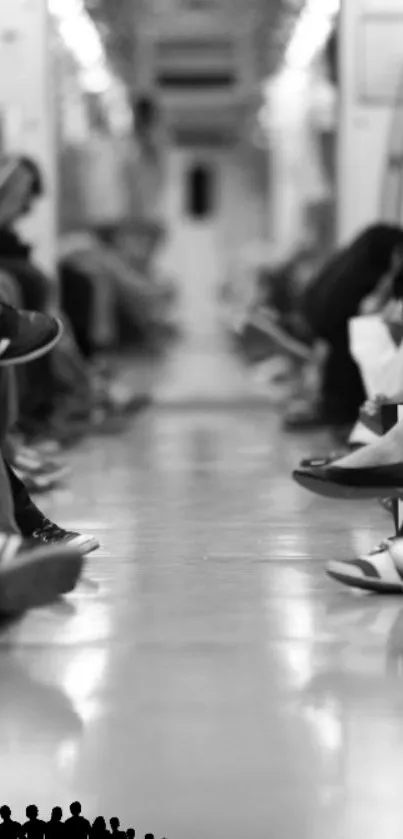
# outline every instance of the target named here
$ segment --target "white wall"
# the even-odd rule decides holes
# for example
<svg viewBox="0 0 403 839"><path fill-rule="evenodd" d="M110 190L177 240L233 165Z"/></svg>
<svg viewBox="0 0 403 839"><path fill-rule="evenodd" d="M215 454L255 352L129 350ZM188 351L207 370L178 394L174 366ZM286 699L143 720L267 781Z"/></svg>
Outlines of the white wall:
<svg viewBox="0 0 403 839"><path fill-rule="evenodd" d="M46 198L41 201L32 217L26 224L26 234L36 247L36 257L46 270L53 271L55 263L56 217L56 204L55 149L53 120L55 113L52 86L52 59L49 36L46 0L0 0L0 117L7 152L25 152L34 158L41 166L46 181Z"/></svg>
<svg viewBox="0 0 403 839"><path fill-rule="evenodd" d="M331 131L334 108L334 92L324 76L320 61L304 70L284 66L269 82L266 89L266 110L263 116L266 126L270 151L270 187L268 212L270 219L270 233L277 252L283 254L284 258L293 254L311 235L307 214L308 207L324 205L331 199L332 191L323 163L319 137L324 126Z"/></svg>
<svg viewBox="0 0 403 839"><path fill-rule="evenodd" d="M403 68L403 27L396 17L391 21L390 37L385 30L388 15L401 15L403 21L403 0L343 0L340 33L340 57L341 91L339 132L338 199L338 234L341 244L349 239L365 226L385 215L382 197L390 138L391 125L394 114L394 105L389 103L362 101L359 95L365 75L368 81L368 89L374 90L384 84L395 87ZM367 40L365 50L362 38L363 16L380 15L372 41ZM403 150L403 132L400 128L402 136L399 140L401 154Z"/></svg>

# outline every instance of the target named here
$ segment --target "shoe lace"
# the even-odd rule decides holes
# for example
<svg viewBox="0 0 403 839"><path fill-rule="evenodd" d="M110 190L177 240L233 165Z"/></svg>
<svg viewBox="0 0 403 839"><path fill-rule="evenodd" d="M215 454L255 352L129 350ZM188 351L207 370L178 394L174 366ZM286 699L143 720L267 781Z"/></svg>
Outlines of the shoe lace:
<svg viewBox="0 0 403 839"><path fill-rule="evenodd" d="M50 541L53 539L64 535L64 531L59 526L47 519L44 519L43 525L35 531L34 530L33 537L39 537L44 541Z"/></svg>

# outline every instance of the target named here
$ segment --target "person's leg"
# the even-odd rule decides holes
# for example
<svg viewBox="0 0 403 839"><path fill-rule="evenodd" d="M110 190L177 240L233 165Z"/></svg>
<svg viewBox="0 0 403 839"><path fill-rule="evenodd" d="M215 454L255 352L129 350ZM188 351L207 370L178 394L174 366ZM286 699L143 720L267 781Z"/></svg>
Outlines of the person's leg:
<svg viewBox="0 0 403 839"><path fill-rule="evenodd" d="M332 260L328 261L307 289L302 301L304 314L313 332L318 336L326 339L340 330L358 312L361 302L375 290L381 278L388 270L394 250L403 244L403 229L387 225L377 225L366 230L347 248L336 254Z"/></svg>
<svg viewBox="0 0 403 839"><path fill-rule="evenodd" d="M322 373L321 400L321 405L324 415L335 420L342 420L348 423L354 423L359 415L360 408L366 399L366 394L360 371L350 352L347 327L338 336L329 343L327 356Z"/></svg>
<svg viewBox="0 0 403 839"><path fill-rule="evenodd" d="M14 279L18 286L21 297L23 308L33 311L46 312L50 298L51 288L50 280L37 268L27 261L19 259L8 259L0 257L0 269L11 275Z"/></svg>
<svg viewBox="0 0 403 839"><path fill-rule="evenodd" d="M323 372L321 400L324 412L328 417L346 415L353 423L358 419L360 406L367 399L361 374L351 353L347 329L349 320L356 315L363 299L374 291L382 276L389 269L394 249L403 243L403 229L386 225L377 225L366 230L347 248L327 263L302 298L303 310L306 319L313 332L328 343L329 351Z"/></svg>
<svg viewBox="0 0 403 839"><path fill-rule="evenodd" d="M1 455L0 456L0 533L15 534L19 533L14 514L14 504L8 477L6 470L5 464Z"/></svg>
<svg viewBox="0 0 403 839"><path fill-rule="evenodd" d="M5 464L0 454L0 532L12 534L18 534L18 528L15 520L13 499ZM3 442L8 429L12 407L12 371L0 369L0 444Z"/></svg>
<svg viewBox="0 0 403 839"><path fill-rule="evenodd" d="M18 284L14 278L11 275L0 268L0 301L8 305L18 308L22 308L22 298Z"/></svg>
<svg viewBox="0 0 403 839"><path fill-rule="evenodd" d="M95 294L94 285L89 274L66 260L60 263L59 267L61 290L61 305L68 318L73 330L74 336L80 350L85 358L91 358L95 350L92 339L92 315Z"/></svg>
<svg viewBox="0 0 403 839"><path fill-rule="evenodd" d="M66 531L47 518L32 500L24 484L18 477L6 460L5 465L12 495L14 512L17 525L23 537L31 540L39 544L63 544L77 549L83 556L99 548L100 544L97 538L90 534L80 534L74 531Z"/></svg>
<svg viewBox="0 0 403 839"><path fill-rule="evenodd" d="M34 549L25 543L16 523L14 512L14 501L5 464L0 453L0 615L16 615L24 612L28 609L51 603L58 597L72 591L78 582L83 566L82 553L75 544L66 544L47 546L40 542ZM12 370L8 367L0 367L0 449L8 430L9 425L13 420L14 400L13 391L14 383ZM29 318L21 317L21 323L29 333L36 330ZM19 354L17 345L11 340L11 354L18 360ZM3 318L3 328L7 337L7 319ZM38 345L41 331L37 323Z"/></svg>

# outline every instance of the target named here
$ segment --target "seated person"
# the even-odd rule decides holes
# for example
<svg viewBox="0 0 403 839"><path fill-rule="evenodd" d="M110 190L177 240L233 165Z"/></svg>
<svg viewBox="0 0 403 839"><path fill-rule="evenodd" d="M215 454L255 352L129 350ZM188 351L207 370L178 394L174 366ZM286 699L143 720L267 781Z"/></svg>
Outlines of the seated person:
<svg viewBox="0 0 403 839"><path fill-rule="evenodd" d="M327 355L324 366L322 386L318 404L307 408L305 412L298 412L286 422L286 427L296 429L309 426L354 424L358 417L360 407L365 399L365 392L359 370L350 352L348 329L349 320L359 313L362 302L376 290L383 277L390 272L394 275L394 293L401 297L403 274L400 269L400 251L403 246L403 228L379 224L367 229L347 247L339 251L323 267L302 291L289 290L289 300L285 308L277 299L284 301L284 292L280 295L278 286L283 285L284 277L277 285L275 277L268 282L266 306L256 311L251 320L286 352L304 361L312 359L312 348L319 342L324 342L327 348ZM288 281L292 286L292 276Z"/></svg>
<svg viewBox="0 0 403 839"><path fill-rule="evenodd" d="M5 465L0 456L0 615L11 615L23 612L27 609L47 604L74 589L80 577L83 565L83 558L79 550L64 540L56 544L44 544L45 540L24 541L16 522L13 498ZM12 372L9 368L42 356L57 343L61 334L61 327L58 321L42 314L21 312L0 303L0 448L7 432L12 408Z"/></svg>

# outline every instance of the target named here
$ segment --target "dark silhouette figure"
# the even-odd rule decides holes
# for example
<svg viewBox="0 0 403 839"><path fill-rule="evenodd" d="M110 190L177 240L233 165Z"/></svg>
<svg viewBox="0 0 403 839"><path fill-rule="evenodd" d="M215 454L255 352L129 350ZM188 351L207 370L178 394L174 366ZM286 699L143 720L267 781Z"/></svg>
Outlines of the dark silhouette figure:
<svg viewBox="0 0 403 839"><path fill-rule="evenodd" d="M91 835L91 826L88 820L81 815L81 804L78 802L73 802L70 806L71 817L65 821L65 835L66 839L88 839Z"/></svg>
<svg viewBox="0 0 403 839"><path fill-rule="evenodd" d="M38 808L34 805L29 805L26 809L26 814L28 821L23 826L22 831L26 839L45 839L46 823L38 818Z"/></svg>
<svg viewBox="0 0 403 839"><path fill-rule="evenodd" d="M128 830L127 828L126 835L127 839L135 839L135 829L133 828L129 828Z"/></svg>
<svg viewBox="0 0 403 839"><path fill-rule="evenodd" d="M62 839L65 834L65 826L62 821L63 813L61 807L55 807L52 811L50 820L46 826L45 835L46 839Z"/></svg>
<svg viewBox="0 0 403 839"><path fill-rule="evenodd" d="M188 181L187 185L188 193L187 199L188 207L188 214L194 218L205 218L210 215L213 209L214 198L213 194L214 188L214 174L207 165L200 164L195 166L188 172Z"/></svg>
<svg viewBox="0 0 403 839"><path fill-rule="evenodd" d="M0 809L0 814L2 821L0 824L0 835L1 839L20 839L22 836L22 827L20 823L16 822L11 819L11 809L7 805L3 805Z"/></svg>
<svg viewBox="0 0 403 839"><path fill-rule="evenodd" d="M149 833L145 835L145 839L154 839L154 834Z"/></svg>
<svg viewBox="0 0 403 839"><path fill-rule="evenodd" d="M116 817L112 817L110 820L111 832L113 839L126 839L124 831L120 831L120 820Z"/></svg>
<svg viewBox="0 0 403 839"><path fill-rule="evenodd" d="M110 836L110 834L106 827L106 823L104 818L100 816L96 818L92 826L91 833L91 839L104 839Z"/></svg>

